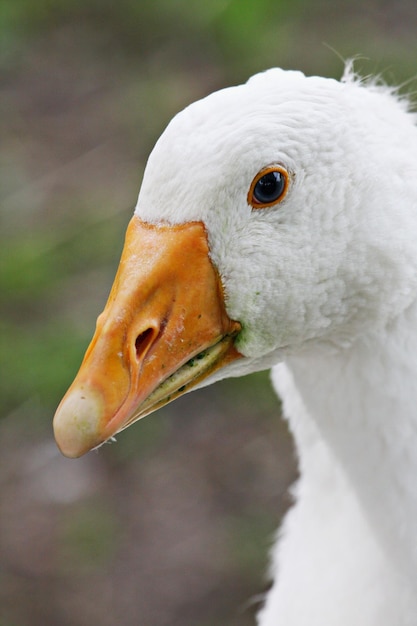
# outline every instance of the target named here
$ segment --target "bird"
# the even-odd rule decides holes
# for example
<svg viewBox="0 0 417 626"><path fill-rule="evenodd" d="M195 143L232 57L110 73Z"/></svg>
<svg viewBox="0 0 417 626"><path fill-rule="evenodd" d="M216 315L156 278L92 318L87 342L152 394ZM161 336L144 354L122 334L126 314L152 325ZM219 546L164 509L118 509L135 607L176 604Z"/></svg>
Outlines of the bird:
<svg viewBox="0 0 417 626"><path fill-rule="evenodd" d="M75 458L95 448L131 424L184 393L229 378L269 368L295 443L300 476L293 489L294 502L278 531L271 557L272 586L257 617L260 626L417 626L417 116L409 99L377 78L361 78L349 61L340 80L275 68L253 75L246 83L219 90L186 107L172 119L149 155L135 211L128 227L120 263L110 295L78 373L54 415L55 440L64 455Z"/></svg>

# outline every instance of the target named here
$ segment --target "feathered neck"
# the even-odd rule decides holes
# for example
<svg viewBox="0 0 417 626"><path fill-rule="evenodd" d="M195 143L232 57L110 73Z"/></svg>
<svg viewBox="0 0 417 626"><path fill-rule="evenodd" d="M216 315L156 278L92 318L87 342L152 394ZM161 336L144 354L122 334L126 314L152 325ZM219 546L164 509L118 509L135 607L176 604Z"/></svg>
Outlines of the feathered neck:
<svg viewBox="0 0 417 626"><path fill-rule="evenodd" d="M414 584L417 579L417 307L415 303L383 331L375 330L360 338L349 348L339 350L309 349L274 369L274 381L282 398L298 450L301 478L297 488L297 503L288 515L275 559L277 582L269 598L262 625L291 624L298 626L318 624L372 626L382 623L386 626L414 625L417 608Z"/></svg>

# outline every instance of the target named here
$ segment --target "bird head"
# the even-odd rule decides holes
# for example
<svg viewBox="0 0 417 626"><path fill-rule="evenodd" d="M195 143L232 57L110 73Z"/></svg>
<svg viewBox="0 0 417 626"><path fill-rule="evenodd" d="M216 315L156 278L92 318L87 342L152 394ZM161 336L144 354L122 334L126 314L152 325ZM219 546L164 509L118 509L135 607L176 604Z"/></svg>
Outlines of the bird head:
<svg viewBox="0 0 417 626"><path fill-rule="evenodd" d="M405 104L385 87L365 85L349 76L342 82L274 69L253 77L246 84L221 90L189 106L171 121L149 157L135 212L128 229L120 265L105 310L98 319L96 332L77 376L58 409L54 421L56 439L64 455L79 456L152 411L189 390L222 378L264 369L309 345L331 345L341 350L370 329L387 325L415 299L417 284L417 250L412 235L417 225L417 134Z"/></svg>

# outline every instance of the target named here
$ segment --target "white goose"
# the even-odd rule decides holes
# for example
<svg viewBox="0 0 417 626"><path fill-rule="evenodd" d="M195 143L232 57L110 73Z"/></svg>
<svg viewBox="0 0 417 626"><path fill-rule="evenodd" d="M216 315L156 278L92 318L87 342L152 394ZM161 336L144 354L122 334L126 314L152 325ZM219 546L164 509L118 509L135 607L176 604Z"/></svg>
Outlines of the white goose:
<svg viewBox="0 0 417 626"><path fill-rule="evenodd" d="M417 626L417 139L416 116L408 111L407 103L386 87L361 83L348 71L341 82L275 69L251 78L247 84L217 92L185 109L171 122L151 153L113 288L77 377L61 404L54 419L55 436L63 454L76 457L97 446L138 419L193 387L273 366L273 382L282 398L297 447L301 477L296 489L296 503L287 516L273 556L274 585L258 618L261 626Z"/></svg>

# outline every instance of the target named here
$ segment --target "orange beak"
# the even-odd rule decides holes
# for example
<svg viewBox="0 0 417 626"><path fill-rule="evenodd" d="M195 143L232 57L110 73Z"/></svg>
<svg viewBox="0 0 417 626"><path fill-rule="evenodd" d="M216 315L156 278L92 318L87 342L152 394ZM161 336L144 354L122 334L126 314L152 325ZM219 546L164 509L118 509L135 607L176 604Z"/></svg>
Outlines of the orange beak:
<svg viewBox="0 0 417 626"><path fill-rule="evenodd" d="M229 319L225 309L220 279L209 258L209 249L204 225L197 221L175 226L146 224L134 215L129 225L118 271L104 312L98 318L96 331L76 378L58 408L54 418L54 428L56 441L63 454L70 457L78 457L101 444L137 420L186 392L214 371L241 356L234 347L233 341L240 329L240 324Z"/></svg>

